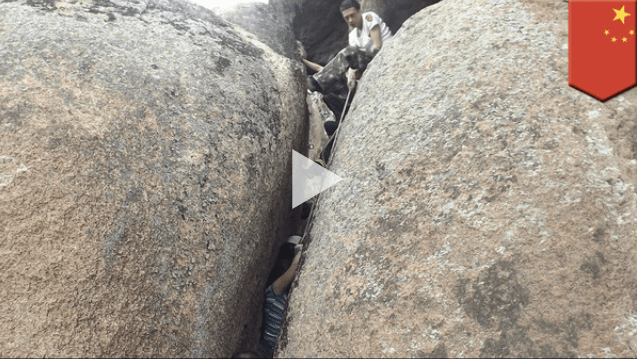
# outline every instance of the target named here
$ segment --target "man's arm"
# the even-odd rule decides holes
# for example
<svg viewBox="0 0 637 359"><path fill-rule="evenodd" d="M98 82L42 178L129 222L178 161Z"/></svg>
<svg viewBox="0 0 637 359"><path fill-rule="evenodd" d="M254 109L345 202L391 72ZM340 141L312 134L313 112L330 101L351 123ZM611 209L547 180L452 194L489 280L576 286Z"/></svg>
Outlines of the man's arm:
<svg viewBox="0 0 637 359"><path fill-rule="evenodd" d="M307 55L307 54L301 42L297 40L297 51L300 57L301 57L301 61L309 68L317 72L323 69L324 68L320 65L306 59Z"/></svg>
<svg viewBox="0 0 637 359"><path fill-rule="evenodd" d="M316 63L310 61L305 58L301 58L301 61L309 68L317 72L323 69L324 68L320 65Z"/></svg>
<svg viewBox="0 0 637 359"><path fill-rule="evenodd" d="M369 35L372 41L374 49L374 56L382 47L382 38L381 34L380 27L379 25L375 25L370 31Z"/></svg>
<svg viewBox="0 0 637 359"><path fill-rule="evenodd" d="M353 90L356 86L356 81L360 78L360 74L359 71L351 68L349 68L347 74L347 85L350 90Z"/></svg>
<svg viewBox="0 0 637 359"><path fill-rule="evenodd" d="M286 272L273 282L273 287L275 294L279 295L285 292L291 283L294 277L295 272L298 266L301 254L301 251L296 253L296 254L290 266Z"/></svg>

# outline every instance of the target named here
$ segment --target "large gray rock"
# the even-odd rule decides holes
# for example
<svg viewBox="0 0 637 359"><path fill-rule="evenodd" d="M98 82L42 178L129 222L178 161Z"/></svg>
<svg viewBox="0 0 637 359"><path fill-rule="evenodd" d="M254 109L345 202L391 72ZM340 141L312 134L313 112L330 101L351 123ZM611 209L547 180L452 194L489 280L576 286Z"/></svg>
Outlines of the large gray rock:
<svg viewBox="0 0 637 359"><path fill-rule="evenodd" d="M306 133L304 81L287 59L201 7L178 0L46 1L0 1L0 166L0 357L82 356L227 356L237 349L255 344L253 338L272 252L285 237L275 236L290 204L291 149L301 150L302 133Z"/></svg>
<svg viewBox="0 0 637 359"><path fill-rule="evenodd" d="M350 112L343 122L331 169L345 180L321 195L302 269L291 294L286 326L278 355L284 357L322 356L467 357L528 356L637 357L637 197L637 122L635 118L637 91L632 90L603 103L568 86L568 9L564 1L476 0L445 0L418 13L406 22L393 41L375 58L362 78Z"/></svg>

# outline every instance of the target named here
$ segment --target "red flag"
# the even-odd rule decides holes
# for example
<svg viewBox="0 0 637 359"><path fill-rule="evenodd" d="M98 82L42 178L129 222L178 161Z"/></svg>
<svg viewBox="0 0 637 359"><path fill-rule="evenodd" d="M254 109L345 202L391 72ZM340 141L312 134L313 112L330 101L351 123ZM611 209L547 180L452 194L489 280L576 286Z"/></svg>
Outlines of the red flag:
<svg viewBox="0 0 637 359"><path fill-rule="evenodd" d="M582 91L602 101L606 100L636 85L637 81L637 37L636 33L637 15L637 0L616 1L612 0L569 0L569 85Z"/></svg>

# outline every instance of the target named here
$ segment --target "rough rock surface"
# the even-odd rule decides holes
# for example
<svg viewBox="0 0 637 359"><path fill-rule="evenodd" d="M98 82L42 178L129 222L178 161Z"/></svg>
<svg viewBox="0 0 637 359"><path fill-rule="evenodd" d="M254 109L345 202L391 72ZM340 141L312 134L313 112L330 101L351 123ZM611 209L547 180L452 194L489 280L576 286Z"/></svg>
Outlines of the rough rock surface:
<svg viewBox="0 0 637 359"><path fill-rule="evenodd" d="M322 94L318 92L313 92L307 95L306 100L308 111L309 123L307 157L310 159L315 161L319 159L321 151L325 148L325 145L329 142L329 138L325 130L324 124L328 121L337 121L334 115L322 99Z"/></svg>
<svg viewBox="0 0 637 359"><path fill-rule="evenodd" d="M287 59L201 7L178 0L110 1L0 0L0 159L0 357L154 356L171 357L227 356L249 343L263 297L263 288L274 251L286 235L276 237L277 226L291 204L289 178L291 174L291 149L301 149L302 132L307 134L304 81Z"/></svg>
<svg viewBox="0 0 637 359"><path fill-rule="evenodd" d="M321 195L302 268L292 292L278 357L380 356L405 357L554 357L558 356L637 357L637 152L636 89L602 103L568 86L568 9L565 1L475 0L445 0L418 13L405 23L393 42L374 59L361 81L350 112L343 124L330 169L345 179Z"/></svg>

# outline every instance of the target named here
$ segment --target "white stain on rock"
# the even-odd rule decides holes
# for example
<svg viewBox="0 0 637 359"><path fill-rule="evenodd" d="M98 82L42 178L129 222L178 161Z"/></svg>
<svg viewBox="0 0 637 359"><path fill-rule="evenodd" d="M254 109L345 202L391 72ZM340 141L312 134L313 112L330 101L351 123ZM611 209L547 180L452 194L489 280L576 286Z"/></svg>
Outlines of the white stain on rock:
<svg viewBox="0 0 637 359"><path fill-rule="evenodd" d="M23 164L18 162L15 158L8 156L0 155L0 187L5 187L12 183L17 175L21 173L25 172L29 169Z"/></svg>

